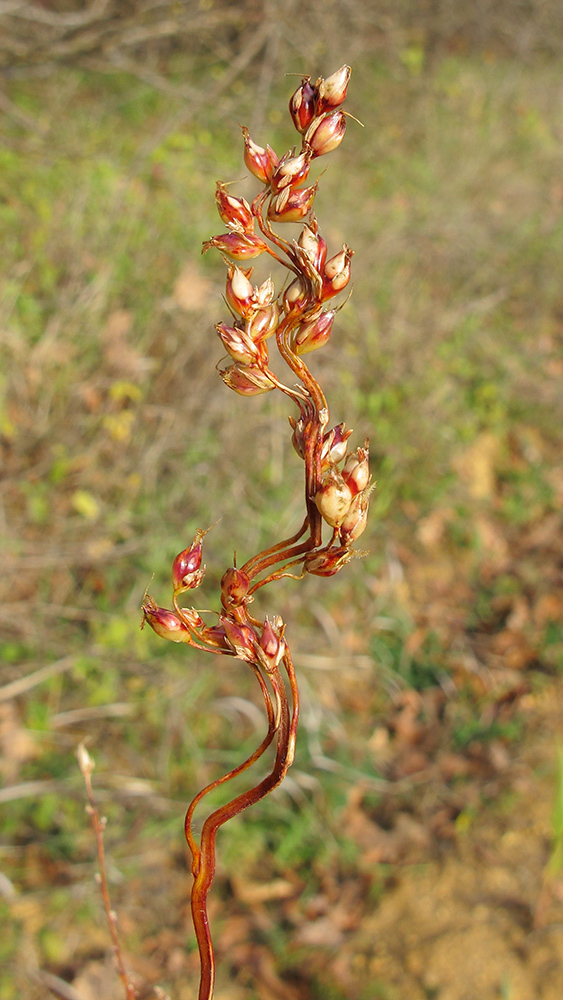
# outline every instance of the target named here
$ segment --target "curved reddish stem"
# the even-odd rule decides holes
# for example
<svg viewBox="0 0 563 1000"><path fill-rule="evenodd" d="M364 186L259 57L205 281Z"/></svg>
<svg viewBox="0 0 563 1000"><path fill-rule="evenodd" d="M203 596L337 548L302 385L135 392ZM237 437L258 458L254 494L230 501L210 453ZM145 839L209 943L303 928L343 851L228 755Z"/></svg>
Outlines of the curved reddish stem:
<svg viewBox="0 0 563 1000"><path fill-rule="evenodd" d="M280 784L293 760L299 711L298 694L289 652L285 652L283 661L290 680L293 704L291 718L284 686L278 668L273 669L269 674L272 687L280 704L280 715L277 730L277 747L275 760L271 772L258 784L217 809L206 820L202 829L199 854L199 865L194 878L191 901L193 922L200 956L200 980L198 1000L212 1000L215 975L215 962L207 911L207 899L215 874L215 844L218 830L226 822L260 800Z"/></svg>

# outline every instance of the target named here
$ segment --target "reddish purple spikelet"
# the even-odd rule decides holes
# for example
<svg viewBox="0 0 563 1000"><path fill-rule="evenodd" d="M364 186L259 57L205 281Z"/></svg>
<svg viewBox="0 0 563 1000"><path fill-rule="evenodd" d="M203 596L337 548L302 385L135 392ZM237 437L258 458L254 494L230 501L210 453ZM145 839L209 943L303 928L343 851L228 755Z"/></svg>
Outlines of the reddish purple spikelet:
<svg viewBox="0 0 563 1000"><path fill-rule="evenodd" d="M317 96L316 88L310 83L310 77L306 76L302 80L301 84L294 93L291 98L289 104L289 109L295 128L302 134L306 132L315 115Z"/></svg>
<svg viewBox="0 0 563 1000"><path fill-rule="evenodd" d="M268 248L266 243L256 235L249 233L231 232L215 236L202 244L202 253L206 253L212 247L217 249L232 259L242 261L252 259L264 253Z"/></svg>
<svg viewBox="0 0 563 1000"><path fill-rule="evenodd" d="M224 574L221 581L221 598L223 606L228 610L239 607L248 602L248 594L250 587L250 580L247 574L243 571L235 567L231 567Z"/></svg>
<svg viewBox="0 0 563 1000"><path fill-rule="evenodd" d="M252 233L254 229L255 220L247 201L243 198L237 198L230 195L223 183L217 182L215 198L220 217L228 225L235 228L243 230L248 233Z"/></svg>
<svg viewBox="0 0 563 1000"><path fill-rule="evenodd" d="M245 145L244 157L244 161L248 169L256 178L264 183L270 183L273 173L277 166L279 161L277 156L270 146L262 147L257 145L250 137L248 128L241 126Z"/></svg>
<svg viewBox="0 0 563 1000"><path fill-rule="evenodd" d="M192 642L189 630L176 613L163 608L158 607L149 595L145 594L142 605L143 617L141 624L142 629L147 622L155 633L161 637L176 642Z"/></svg>

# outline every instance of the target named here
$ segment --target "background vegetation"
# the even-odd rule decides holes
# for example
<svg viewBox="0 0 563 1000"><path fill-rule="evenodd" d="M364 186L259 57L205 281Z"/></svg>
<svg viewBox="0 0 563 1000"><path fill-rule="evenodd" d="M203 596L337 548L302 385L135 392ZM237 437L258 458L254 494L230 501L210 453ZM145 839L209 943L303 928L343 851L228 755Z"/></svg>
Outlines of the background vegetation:
<svg viewBox="0 0 563 1000"><path fill-rule="evenodd" d="M289 443L286 406L278 399L242 400L223 386L213 368L221 355L212 324L224 317L222 265L198 253L201 241L218 231L213 182L243 175L239 121L281 152L294 140L285 107L297 73L328 74L345 62L354 66L348 105L357 118L323 177L316 208L329 247L354 246L354 292L322 357L313 357L334 416L371 438L377 489L365 545L371 552L332 581L281 582L262 599L287 620L305 701L298 758L284 789L222 833L214 916L220 964L217 1000L396 1000L400 998L556 1000L563 972L561 769L557 755L563 658L562 438L563 312L563 81L557 3L406 4L260 3L45 3L1 3L0 271L1 653L0 719L1 891L0 1000L117 998L75 748L84 739L97 763L94 783L108 821L109 874L127 956L145 999L158 983L176 1000L193 998L198 970L190 928L182 815L193 791L241 758L263 731L263 718L242 662L217 675L214 664L139 631L139 603L146 584L166 604L170 561L198 529L222 518L206 539L207 575L200 606L215 606L218 581L235 548L243 559L296 524L302 472Z"/></svg>

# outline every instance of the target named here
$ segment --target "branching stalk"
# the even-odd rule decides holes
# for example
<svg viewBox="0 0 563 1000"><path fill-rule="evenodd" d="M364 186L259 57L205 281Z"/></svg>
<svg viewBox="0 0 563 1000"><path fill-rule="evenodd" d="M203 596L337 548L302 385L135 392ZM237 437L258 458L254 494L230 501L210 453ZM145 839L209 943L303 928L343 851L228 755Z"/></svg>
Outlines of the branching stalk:
<svg viewBox="0 0 563 1000"><path fill-rule="evenodd" d="M319 182L305 187L313 161L335 149L344 137L347 119L342 109L351 72L346 65L326 79L304 77L290 100L290 114L301 139L301 151L289 150L280 159L270 146L258 146L243 127L245 164L263 187L251 204L230 194L225 184L217 183L216 204L227 231L209 239L202 249L218 248L227 264L226 300L232 316L215 327L231 364L218 371L226 385L243 397L279 390L298 408L291 420L293 447L304 463L305 518L296 533L248 558L242 567L230 566L221 580L221 604L217 624L209 626L196 609L180 606L179 596L198 587L203 579L202 542L205 532L198 529L190 546L179 553L172 565L173 611L158 606L147 593L143 600L143 619L159 636L219 655L235 656L248 664L258 679L267 715L267 731L261 743L243 763L197 792L186 813L185 834L192 857L192 913L201 966L198 1000L212 1000L215 964L206 903L215 875L217 833L221 826L279 786L294 758L299 709L297 680L281 617L258 619L248 609L256 591L283 577L301 578L306 573L322 576L335 575L355 554L353 544L365 529L372 485L369 470L368 441L351 453L346 446L351 432L341 423L330 428L329 409L322 389L302 357L324 345L330 337L336 312L329 304L350 282L352 252L346 244L330 258L312 208ZM193 831L193 814L206 795L252 768L275 740L276 752L272 770L254 785L214 810L205 820L198 840ZM251 284L252 270L246 262L266 253L289 272L289 285L276 293L271 277L258 286ZM285 385L269 370L268 338L274 345L297 385ZM298 222L302 228L296 241L283 238L273 227ZM324 525L329 525L328 540L323 542Z"/></svg>

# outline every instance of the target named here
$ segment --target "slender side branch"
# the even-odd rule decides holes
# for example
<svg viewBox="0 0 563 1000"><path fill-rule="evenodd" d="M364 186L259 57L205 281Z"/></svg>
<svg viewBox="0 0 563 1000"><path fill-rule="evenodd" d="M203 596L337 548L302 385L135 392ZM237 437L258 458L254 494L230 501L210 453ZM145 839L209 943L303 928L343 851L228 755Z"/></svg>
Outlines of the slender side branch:
<svg viewBox="0 0 563 1000"><path fill-rule="evenodd" d="M82 742L77 749L77 755L79 766L85 782L88 801L87 811L90 816L96 839L98 861L100 869L98 879L104 907L112 941L115 965L124 988L127 1000L137 1000L138 994L126 970L117 930L117 920L115 912L112 908L110 899L105 860L105 854L103 836L105 825L105 819L100 815L95 802L91 780L91 776L95 765Z"/></svg>

